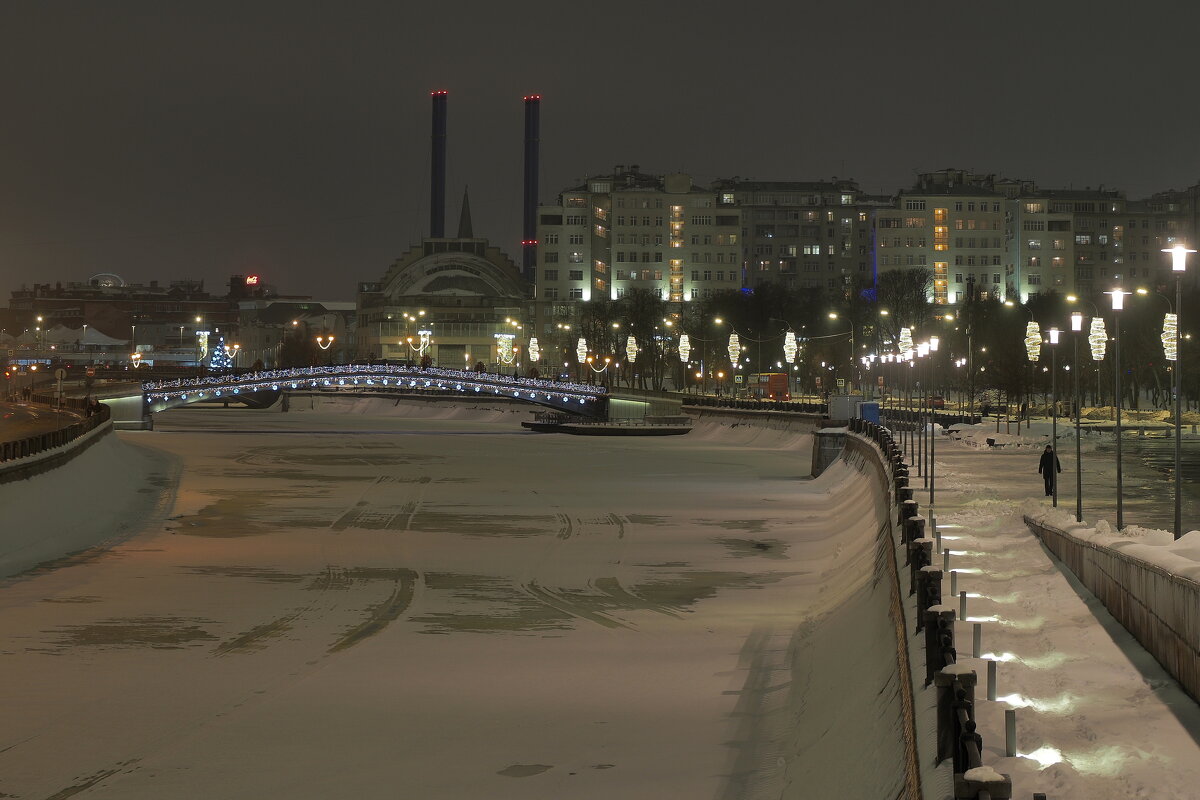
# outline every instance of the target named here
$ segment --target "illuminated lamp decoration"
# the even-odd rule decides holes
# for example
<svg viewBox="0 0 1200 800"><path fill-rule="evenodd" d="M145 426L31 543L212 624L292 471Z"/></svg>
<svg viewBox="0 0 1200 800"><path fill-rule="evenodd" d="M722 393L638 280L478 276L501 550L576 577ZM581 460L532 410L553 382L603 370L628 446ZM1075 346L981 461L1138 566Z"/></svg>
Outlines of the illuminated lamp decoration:
<svg viewBox="0 0 1200 800"><path fill-rule="evenodd" d="M196 333L199 352L199 360L202 362L208 353L208 342L210 332L206 330L197 330Z"/></svg>
<svg viewBox="0 0 1200 800"><path fill-rule="evenodd" d="M789 330L785 335L783 348L785 359L788 363L794 363L798 353L798 348L795 333Z"/></svg>
<svg viewBox="0 0 1200 800"><path fill-rule="evenodd" d="M512 364L514 360L513 341L516 335L507 333L498 333L493 335L496 340L498 356L500 362L506 365Z"/></svg>
<svg viewBox="0 0 1200 800"><path fill-rule="evenodd" d="M909 327L903 327L900 332L899 345L899 349L901 353L907 353L913 349L913 342L911 328Z"/></svg>
<svg viewBox="0 0 1200 800"><path fill-rule="evenodd" d="M625 353L626 351L627 361L632 362L636 360L638 351L638 347L635 337L631 335L627 337Z"/></svg>
<svg viewBox="0 0 1200 800"><path fill-rule="evenodd" d="M532 362L535 363L539 362L541 353L539 343L537 337L532 337L529 341L528 350L529 356Z"/></svg>
<svg viewBox="0 0 1200 800"><path fill-rule="evenodd" d="M581 364L585 363L587 357L588 347L587 343L584 337L580 337L577 342L576 350L577 362Z"/></svg>
<svg viewBox="0 0 1200 800"><path fill-rule="evenodd" d="M1035 321L1030 321L1027 325L1025 336L1025 344L1028 360L1032 362L1037 362L1040 356L1042 341L1039 324Z"/></svg>
<svg viewBox="0 0 1200 800"><path fill-rule="evenodd" d="M1177 315L1173 313L1167 313L1164 317L1163 331L1160 338L1162 342L1166 359L1174 362L1177 358L1178 328L1177 325Z"/></svg>
<svg viewBox="0 0 1200 800"><path fill-rule="evenodd" d="M730 334L727 350L731 364L736 364L740 355L742 349L740 343L740 339L738 334L735 332Z"/></svg>
<svg viewBox="0 0 1200 800"><path fill-rule="evenodd" d="M1098 362L1103 360L1105 356L1108 337L1103 319L1099 317L1092 317L1088 339L1093 360Z"/></svg>
<svg viewBox="0 0 1200 800"><path fill-rule="evenodd" d="M685 333L680 336L678 348L681 362L687 363L689 359L691 349L689 336Z"/></svg>

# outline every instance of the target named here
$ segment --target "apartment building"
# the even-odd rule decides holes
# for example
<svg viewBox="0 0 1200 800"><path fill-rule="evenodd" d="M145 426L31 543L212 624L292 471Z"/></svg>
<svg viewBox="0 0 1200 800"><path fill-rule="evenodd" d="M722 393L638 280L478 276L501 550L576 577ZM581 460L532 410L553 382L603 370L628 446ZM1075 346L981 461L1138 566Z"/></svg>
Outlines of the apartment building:
<svg viewBox="0 0 1200 800"><path fill-rule="evenodd" d="M891 198L865 195L852 179L809 182L781 181L753 181L734 178L717 182L714 186L721 207L736 206L741 212L743 281L749 287L772 282L791 287L817 288L846 292L856 277L869 284L874 282L872 253L872 215L875 209L889 205Z"/></svg>
<svg viewBox="0 0 1200 800"><path fill-rule="evenodd" d="M915 187L899 192L892 208L876 212L875 237L876 270L881 273L891 269L926 267L934 273L930 301L937 304L959 304L966 300L969 292L1000 297L1004 295L1004 276L1006 269L1006 218L1008 199L1004 193L996 190L994 176L974 174L963 170L947 169L919 175Z"/></svg>
<svg viewBox="0 0 1200 800"><path fill-rule="evenodd" d="M592 177L580 186L561 193L558 204L538 207L537 299L542 301L616 299L632 288L643 288L670 302L686 302L742 286L740 235L741 215L732 199L724 203L717 192L695 186L688 174L651 175L641 172L638 166L617 165L612 174Z"/></svg>

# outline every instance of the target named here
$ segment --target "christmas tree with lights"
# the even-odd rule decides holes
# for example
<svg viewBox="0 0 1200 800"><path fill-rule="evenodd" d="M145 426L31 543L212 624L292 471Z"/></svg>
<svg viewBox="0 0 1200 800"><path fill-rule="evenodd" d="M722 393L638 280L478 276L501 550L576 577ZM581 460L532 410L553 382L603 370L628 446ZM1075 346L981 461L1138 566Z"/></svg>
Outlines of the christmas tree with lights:
<svg viewBox="0 0 1200 800"><path fill-rule="evenodd" d="M230 349L225 345L223 337L220 337L217 344L212 353L210 361L210 369L223 371L232 369L233 365Z"/></svg>

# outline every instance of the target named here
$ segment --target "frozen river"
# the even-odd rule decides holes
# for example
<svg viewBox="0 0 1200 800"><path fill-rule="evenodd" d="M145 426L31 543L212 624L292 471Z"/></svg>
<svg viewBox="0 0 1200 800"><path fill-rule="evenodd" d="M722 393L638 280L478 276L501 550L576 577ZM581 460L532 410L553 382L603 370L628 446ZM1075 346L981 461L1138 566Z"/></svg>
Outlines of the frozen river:
<svg viewBox="0 0 1200 800"><path fill-rule="evenodd" d="M886 516L867 473L841 462L815 481L808 477L811 443L808 434L702 425L689 436L616 439L528 434L518 428L526 413L325 400L293 404L291 413L195 407L159 415L155 432L127 433L64 468L78 489L55 513L74 514L80 527L100 524L118 540L10 579L0 591L2 610L0 796L115 798L665 798L894 797L903 778L900 707L886 585L876 581L875 532ZM145 495L119 518L95 520L83 470L136 472Z"/></svg>

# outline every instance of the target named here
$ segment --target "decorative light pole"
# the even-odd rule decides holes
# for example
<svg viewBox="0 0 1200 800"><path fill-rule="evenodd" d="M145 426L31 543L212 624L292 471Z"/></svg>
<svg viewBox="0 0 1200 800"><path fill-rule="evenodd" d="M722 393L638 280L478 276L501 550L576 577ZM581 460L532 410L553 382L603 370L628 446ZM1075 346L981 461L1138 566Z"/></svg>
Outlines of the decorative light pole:
<svg viewBox="0 0 1200 800"><path fill-rule="evenodd" d="M1120 336L1119 311L1123 310L1123 297L1130 293L1118 288L1106 293L1110 295L1114 314L1114 367L1116 462L1116 518L1118 531L1123 530L1123 488L1121 412L1122 408L1121 385Z"/></svg>
<svg viewBox="0 0 1200 800"><path fill-rule="evenodd" d="M1076 463L1076 521L1082 523L1082 484L1081 461L1079 384L1078 341L1083 328L1083 316L1081 312L1072 312L1071 317L1071 322L1073 349L1072 361L1073 383L1073 404L1075 435Z"/></svg>
<svg viewBox="0 0 1200 800"><path fill-rule="evenodd" d="M1177 245L1168 251L1172 253L1172 269L1176 277L1175 328L1174 388L1175 398L1174 418L1175 424L1174 470L1174 538L1179 539L1182 535L1181 512L1181 437L1182 385L1181 381L1182 359L1178 351L1181 345L1182 290L1181 285L1182 277L1186 267L1187 254L1197 252L1182 245ZM1164 331L1164 345L1166 340Z"/></svg>
<svg viewBox="0 0 1200 800"><path fill-rule="evenodd" d="M929 449L929 502L930 536L936 538L935 497L935 486L936 470L935 465L936 441L936 420L931 394L929 413L930 418ZM931 387L936 386L935 379L935 367L934 363L940 342L939 337L931 336L929 340L929 374Z"/></svg>
<svg viewBox="0 0 1200 800"><path fill-rule="evenodd" d="M1056 327L1051 327L1048 331L1048 336L1052 358L1051 365L1051 397L1052 419L1052 433L1051 446L1054 460L1051 466L1053 479L1052 506L1057 508L1058 502L1058 483L1057 430L1057 348L1060 332Z"/></svg>

